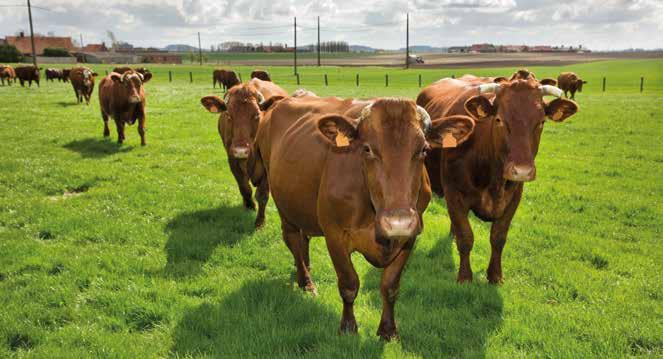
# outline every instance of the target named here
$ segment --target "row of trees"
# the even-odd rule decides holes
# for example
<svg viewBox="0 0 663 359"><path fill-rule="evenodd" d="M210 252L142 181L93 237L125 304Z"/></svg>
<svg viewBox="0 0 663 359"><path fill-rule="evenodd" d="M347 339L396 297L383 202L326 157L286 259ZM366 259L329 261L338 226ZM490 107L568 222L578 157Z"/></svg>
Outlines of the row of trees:
<svg viewBox="0 0 663 359"><path fill-rule="evenodd" d="M236 41L228 41L216 45L212 45L210 49L211 52L292 52L294 48L288 47L287 43L270 43L267 45L262 42L258 44L248 43L244 43ZM320 42L321 52L329 53L342 52L350 52L350 47L348 43L343 41L325 41L327 42ZM298 52L312 52L316 51L316 44L310 44L298 47Z"/></svg>
<svg viewBox="0 0 663 359"><path fill-rule="evenodd" d="M2 44L0 47L0 62L21 62L24 57L18 49L14 45L8 44ZM71 55L67 49L61 48L45 48L44 51L43 56L48 57L70 57Z"/></svg>

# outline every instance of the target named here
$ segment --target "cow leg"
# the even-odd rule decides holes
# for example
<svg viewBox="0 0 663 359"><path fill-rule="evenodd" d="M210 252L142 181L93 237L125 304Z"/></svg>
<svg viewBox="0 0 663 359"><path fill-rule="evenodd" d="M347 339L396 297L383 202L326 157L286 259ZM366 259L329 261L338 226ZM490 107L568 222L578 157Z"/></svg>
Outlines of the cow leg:
<svg viewBox="0 0 663 359"><path fill-rule="evenodd" d="M121 121L115 120L117 130L118 134L118 143L121 144L122 144L125 139L124 129L125 125L123 121Z"/></svg>
<svg viewBox="0 0 663 359"><path fill-rule="evenodd" d="M109 119L108 115L103 112L103 110L102 109L101 116L102 114L102 119L104 123L104 128L103 135L104 137L108 137L110 136L110 132L108 124Z"/></svg>
<svg viewBox="0 0 663 359"><path fill-rule="evenodd" d="M298 286L313 296L317 296L317 289L305 264L303 247L303 243L305 238L300 229L289 223L282 218L281 222L283 238L287 246L290 250L293 256L296 269L296 274Z"/></svg>
<svg viewBox="0 0 663 359"><path fill-rule="evenodd" d="M571 90L571 99L573 100L575 96L575 91L573 90Z"/></svg>
<svg viewBox="0 0 663 359"><path fill-rule="evenodd" d="M243 203L245 208L251 210L255 210L255 205L252 198L252 190L250 186L248 177L242 169L239 160L228 158L229 166L234 177L238 185L241 195L243 199Z"/></svg>
<svg viewBox="0 0 663 359"><path fill-rule="evenodd" d="M255 223L256 228L262 227L264 223L265 217L265 212L266 206L268 202L269 196L269 184L266 178L263 178L256 188L255 198L258 203L258 211ZM307 254L305 259L308 259L308 246L305 254Z"/></svg>
<svg viewBox="0 0 663 359"><path fill-rule="evenodd" d="M473 232L469 223L468 214L469 210L463 203L461 194L451 193L445 190L445 196L447 203L448 212L451 222L451 228L456 241L457 248L460 256L460 262L457 282L471 282L473 276L470 261L470 255L474 241Z"/></svg>
<svg viewBox="0 0 663 359"><path fill-rule="evenodd" d="M487 272L488 281L493 284L497 284L501 283L503 278L502 273L502 268L501 264L502 252L505 245L510 224L518 207L522 193L522 183L519 188L514 194L514 196L508 205L502 217L493 222L490 235L491 251L491 256Z"/></svg>
<svg viewBox="0 0 663 359"><path fill-rule="evenodd" d="M24 80L23 79L19 79L19 84L20 82L21 87L24 87Z"/></svg>
<svg viewBox="0 0 663 359"><path fill-rule="evenodd" d="M409 244L399 254L383 271L381 281L381 294L383 303L383 307L381 319L377 334L384 340L388 341L398 338L398 333L396 323L394 316L394 307L398 295L401 275L407 261L411 252L412 245L414 244L414 237Z"/></svg>
<svg viewBox="0 0 663 359"><path fill-rule="evenodd" d="M145 128L146 123L146 119L144 115L143 115L138 118L138 132L141 138L141 145L144 146L146 145L146 141L145 137L146 127Z"/></svg>
<svg viewBox="0 0 663 359"><path fill-rule="evenodd" d="M339 329L339 333L343 333L347 332L357 334L357 325L353 309L354 301L358 293L360 282L351 260L351 255L348 251L342 238L333 238L326 236L326 242L337 276L337 281L340 295L343 301L343 311Z"/></svg>

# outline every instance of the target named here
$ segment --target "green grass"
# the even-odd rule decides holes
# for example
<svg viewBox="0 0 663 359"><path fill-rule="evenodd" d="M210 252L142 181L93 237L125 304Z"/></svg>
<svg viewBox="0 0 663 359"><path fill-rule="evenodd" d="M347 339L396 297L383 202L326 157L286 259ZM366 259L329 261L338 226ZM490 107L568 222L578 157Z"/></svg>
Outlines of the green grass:
<svg viewBox="0 0 663 359"><path fill-rule="evenodd" d="M353 257L362 284L355 308L360 330L358 336L337 336L341 307L334 270L321 237L312 240L313 275L321 295L313 300L295 288L291 256L281 239L277 210L270 200L265 229L253 230L254 213L244 211L216 129L216 117L203 110L198 98L211 93L211 67L154 66L155 79L145 87L148 95L148 146L141 147L135 126L128 128L126 144L117 147L114 128L110 140L103 138L98 102L77 106L70 84L42 84L41 88L0 87L0 357L274 357L542 357L581 358L588 357L663 356L662 204L663 152L663 61L619 61L556 67L530 67L541 78L573 69L590 82L577 97L581 112L563 124L547 123L537 160L538 180L526 186L525 195L512 226L503 261L505 285L489 286L484 275L490 254L489 225L473 219L476 241L472 257L476 282L467 286L454 283L459 258L448 232L449 223L443 199L435 198L424 216L425 226L403 277L396 313L402 341L384 344L375 335L380 316L379 273L358 254ZM300 87L288 68L267 68L289 92L303 86L321 95L356 96L417 96L417 74L421 73L425 84L450 74L510 75L516 68L451 70L402 70L378 68L324 68L302 67ZM601 93L600 78L608 76L608 92ZM639 94L639 76L646 76L645 93ZM384 87L384 73L390 73L390 87ZM329 74L329 88L322 83L323 73ZM243 67L240 72L246 80L251 68ZM168 83L168 70L174 71L174 82ZM112 66L95 66L100 73ZM359 71L360 87L353 85Z"/></svg>

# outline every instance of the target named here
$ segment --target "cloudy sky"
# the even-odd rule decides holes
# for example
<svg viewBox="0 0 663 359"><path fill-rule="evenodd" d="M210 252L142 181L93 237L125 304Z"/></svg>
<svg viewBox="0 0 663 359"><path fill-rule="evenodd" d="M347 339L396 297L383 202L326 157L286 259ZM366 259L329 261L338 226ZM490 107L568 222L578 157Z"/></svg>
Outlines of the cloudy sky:
<svg viewBox="0 0 663 359"><path fill-rule="evenodd" d="M107 41L106 30L114 31L118 39L140 46L163 46L169 44L197 44L196 33L201 32L203 47L231 40L250 42L283 42L292 45L292 17L298 18L300 44L311 43L315 40L315 17L321 17L322 40L344 40L351 43L390 49L404 47L405 12L410 12L411 44L449 46L485 42L504 44L520 44L583 45L596 50L632 48L663 48L663 0L367 0L113 0L33 0L32 4L43 9L34 9L35 31L77 38L82 32L85 43ZM0 0L0 36L12 35L19 30L28 30L27 9L13 5L24 4L24 0Z"/></svg>

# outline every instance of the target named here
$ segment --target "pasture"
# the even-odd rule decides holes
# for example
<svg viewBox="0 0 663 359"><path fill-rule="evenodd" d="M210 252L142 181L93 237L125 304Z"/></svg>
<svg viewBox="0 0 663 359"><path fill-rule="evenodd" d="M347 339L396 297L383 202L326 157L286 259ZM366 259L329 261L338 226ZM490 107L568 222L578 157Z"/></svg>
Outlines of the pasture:
<svg viewBox="0 0 663 359"><path fill-rule="evenodd" d="M484 276L490 254L489 225L473 218L476 242L472 254L475 283L457 285L458 255L450 234L444 199L434 198L425 215L425 226L403 276L395 313L402 340L383 344L375 334L380 316L379 271L358 255L352 256L362 284L355 305L359 335L336 335L342 306L335 274L322 237L311 240L312 273L320 294L315 300L297 289L292 258L282 239L277 211L270 199L265 228L253 230L254 213L244 210L216 128L217 116L204 111L199 97L213 93L210 66L149 66L156 76L147 85L147 147L141 147L135 125L128 128L126 144L117 146L115 128L111 125L111 137L104 140L96 87L91 105L77 105L70 84L42 82L41 88L0 87L0 341L0 357L250 357L524 357L584 358L589 357L663 356L663 223L663 60L599 61L562 67L529 67L539 78L554 77L561 71L575 71L589 82L576 97L581 111L564 123L546 123L537 162L537 180L525 186L524 198L512 224L503 259L505 282L500 286L490 286ZM409 70L370 68L302 67L299 87L290 67L267 67L275 81L291 92L301 86L327 97L417 96L419 73L424 85L450 74L511 75L517 68ZM607 92L601 92L601 77L607 76ZM244 81L253 68L240 67ZM101 74L113 66L91 66ZM645 91L639 92L640 76L645 76ZM329 86L322 81L326 72Z"/></svg>

